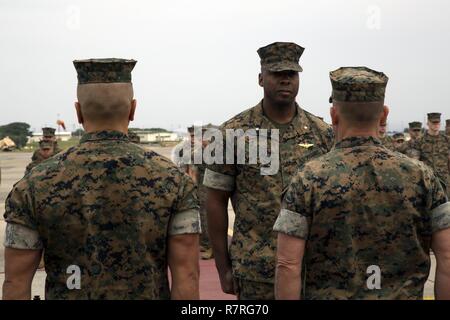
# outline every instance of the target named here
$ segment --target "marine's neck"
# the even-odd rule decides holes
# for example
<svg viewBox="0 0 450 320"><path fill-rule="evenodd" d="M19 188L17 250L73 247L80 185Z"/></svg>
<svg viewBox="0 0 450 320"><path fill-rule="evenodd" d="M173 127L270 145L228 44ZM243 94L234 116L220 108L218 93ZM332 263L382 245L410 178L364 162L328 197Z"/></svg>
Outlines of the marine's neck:
<svg viewBox="0 0 450 320"><path fill-rule="evenodd" d="M90 133L102 131L115 131L120 132L126 134L128 134L128 125L126 124L95 124L87 122L83 124L84 130L88 133Z"/></svg>
<svg viewBox="0 0 450 320"><path fill-rule="evenodd" d="M283 105L275 104L268 99L264 97L262 106L265 115L272 121L279 124L286 124L292 121L295 116L297 111L297 107L295 101L289 104Z"/></svg>
<svg viewBox="0 0 450 320"><path fill-rule="evenodd" d="M377 128L351 128L339 127L338 126L336 136L337 134L337 141L340 141L347 138L356 137L368 137L379 138L379 134Z"/></svg>
<svg viewBox="0 0 450 320"><path fill-rule="evenodd" d="M437 136L439 135L439 131L427 130L427 134L431 136Z"/></svg>

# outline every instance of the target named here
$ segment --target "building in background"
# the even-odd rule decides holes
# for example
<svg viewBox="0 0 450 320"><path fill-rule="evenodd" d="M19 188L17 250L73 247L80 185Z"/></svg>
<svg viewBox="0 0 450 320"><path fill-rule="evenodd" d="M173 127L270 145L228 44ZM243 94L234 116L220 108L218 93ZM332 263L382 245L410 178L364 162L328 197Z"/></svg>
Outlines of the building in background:
<svg viewBox="0 0 450 320"><path fill-rule="evenodd" d="M72 133L70 132L55 132L55 136L57 141L67 141L71 139L72 135ZM43 132L34 132L31 137L28 138L28 143L38 142L43 139Z"/></svg>
<svg viewBox="0 0 450 320"><path fill-rule="evenodd" d="M156 132L149 130L141 130L139 131L134 131L140 138L140 142L143 143L151 143L172 142L176 142L182 140L182 139L179 135L179 134L172 132Z"/></svg>

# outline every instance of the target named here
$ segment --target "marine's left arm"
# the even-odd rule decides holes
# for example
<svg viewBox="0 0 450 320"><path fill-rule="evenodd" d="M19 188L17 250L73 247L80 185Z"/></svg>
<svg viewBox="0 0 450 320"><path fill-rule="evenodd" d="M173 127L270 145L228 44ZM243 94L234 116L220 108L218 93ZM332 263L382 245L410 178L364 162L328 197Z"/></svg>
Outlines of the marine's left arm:
<svg viewBox="0 0 450 320"><path fill-rule="evenodd" d="M441 184L437 178L433 177L429 193L429 210L431 214L432 236L432 241L431 246L436 258L435 291L435 298L438 300L450 300L450 204Z"/></svg>
<svg viewBox="0 0 450 320"><path fill-rule="evenodd" d="M42 252L42 250L18 249L7 247L5 249L5 279L3 285L3 300L31 300L31 286L34 275L39 265Z"/></svg>

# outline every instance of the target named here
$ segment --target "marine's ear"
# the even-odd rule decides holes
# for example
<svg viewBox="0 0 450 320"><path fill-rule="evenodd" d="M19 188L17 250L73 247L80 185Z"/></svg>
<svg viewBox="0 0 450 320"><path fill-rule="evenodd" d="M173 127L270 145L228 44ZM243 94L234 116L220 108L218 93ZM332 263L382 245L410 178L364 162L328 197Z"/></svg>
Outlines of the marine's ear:
<svg viewBox="0 0 450 320"><path fill-rule="evenodd" d="M337 126L339 123L339 114L338 114L336 106L333 105L330 109L330 114L333 126Z"/></svg>
<svg viewBox="0 0 450 320"><path fill-rule="evenodd" d="M78 123L83 125L84 121L81 110L81 106L79 102L76 102L74 103L77 115Z"/></svg>
<svg viewBox="0 0 450 320"><path fill-rule="evenodd" d="M382 125L386 125L388 116L389 114L389 107L385 105L383 107L383 111L381 115L379 124Z"/></svg>
<svg viewBox="0 0 450 320"><path fill-rule="evenodd" d="M263 76L262 72L258 74L258 83L260 87L263 87Z"/></svg>
<svg viewBox="0 0 450 320"><path fill-rule="evenodd" d="M131 105L129 117L129 121L133 121L134 119L135 112L137 104L136 98L131 101Z"/></svg>

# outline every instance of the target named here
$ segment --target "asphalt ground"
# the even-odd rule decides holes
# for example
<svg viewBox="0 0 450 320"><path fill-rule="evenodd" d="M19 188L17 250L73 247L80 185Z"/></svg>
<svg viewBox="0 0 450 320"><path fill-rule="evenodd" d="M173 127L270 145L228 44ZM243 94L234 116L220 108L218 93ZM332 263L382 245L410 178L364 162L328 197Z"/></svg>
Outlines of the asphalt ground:
<svg viewBox="0 0 450 320"><path fill-rule="evenodd" d="M14 183L22 178L27 165L31 160L31 153L9 152L0 152L1 181L0 188L0 238L2 243L0 245L0 284L3 284L4 278L4 246L3 248L4 233L6 224L3 218L5 200ZM235 299L234 296L224 294L221 290L217 272L213 260L202 261L200 263L200 293L201 299ZM42 300L44 296L45 280L46 274L44 270L38 270L34 278L32 286L32 296L39 295ZM425 288L424 299L434 299L433 291L435 270L436 265L434 257L432 255L432 265L430 275ZM171 147L154 147L153 150L158 153L170 158ZM232 228L234 221L234 215L233 210L229 206L229 216L230 224L229 235L232 236ZM0 298L2 293L0 291Z"/></svg>

